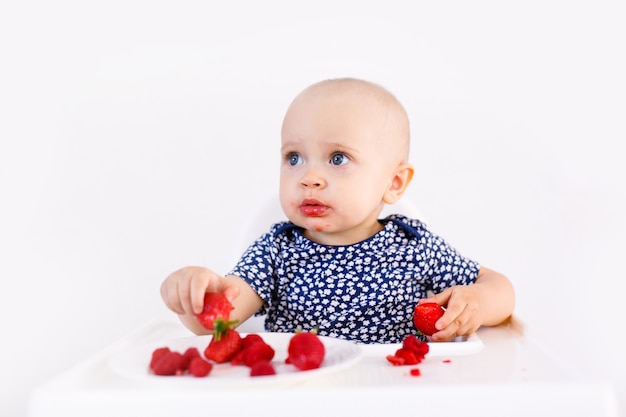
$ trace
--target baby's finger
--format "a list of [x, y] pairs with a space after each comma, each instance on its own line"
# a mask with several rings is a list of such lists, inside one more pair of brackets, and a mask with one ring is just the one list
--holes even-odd
[[161, 295], [167, 307], [177, 314], [183, 314], [184, 312], [182, 308], [177, 290], [177, 283], [166, 280], [161, 287]]
[[435, 323], [435, 326], [439, 331], [432, 335], [435, 341], [451, 340], [452, 339], [459, 335], [460, 329], [464, 324], [467, 318], [463, 316], [463, 311], [457, 314], [458, 306], [455, 308], [447, 308], [443, 316]]
[[437, 342], [441, 342], [450, 341], [454, 339], [457, 335], [457, 329], [458, 329], [456, 325], [452, 325], [446, 327], [430, 336], [430, 340]]
[[452, 340], [457, 337], [470, 335], [478, 329], [479, 323], [475, 318], [471, 309], [467, 304], [462, 312], [440, 332], [438, 332], [437, 338], [444, 338], [447, 340]]
[[462, 316], [462, 320], [458, 330], [459, 336], [465, 336], [470, 335], [475, 332], [479, 328], [481, 323], [478, 313], [473, 304], [467, 304], [463, 311]]
[[445, 309], [444, 313], [435, 324], [435, 329], [442, 330], [447, 328], [451, 326], [456, 323], [458, 328], [458, 325], [462, 324], [462, 315], [463, 309], [457, 304], [449, 304]]
[[198, 314], [202, 312], [204, 304], [205, 293], [209, 291], [208, 284], [210, 280], [209, 275], [205, 273], [203, 274], [198, 274], [194, 275], [190, 282], [189, 297], [189, 312], [193, 314]]
[[419, 300], [418, 304], [422, 304], [428, 302], [433, 302], [438, 304], [441, 306], [445, 306], [448, 304], [451, 294], [451, 290], [450, 288], [438, 293], [433, 295], [429, 297], [425, 298]]
[[189, 279], [179, 279], [177, 282], [177, 292], [182, 312], [181, 314], [193, 314], [193, 278]]
[[457, 330], [456, 335], [459, 336], [469, 336], [474, 333], [475, 333], [479, 326], [472, 322], [467, 322]]
[[231, 302], [240, 295], [240, 288], [231, 280], [227, 278], [223, 278], [225, 279], [220, 280], [220, 287], [219, 291]]

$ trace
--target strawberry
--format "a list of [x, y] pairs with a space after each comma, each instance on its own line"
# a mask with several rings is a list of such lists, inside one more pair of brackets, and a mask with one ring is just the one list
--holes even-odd
[[402, 348], [412, 351], [415, 355], [424, 357], [429, 351], [429, 344], [419, 339], [414, 335], [408, 335], [403, 339]]
[[405, 361], [404, 358], [394, 355], [387, 355], [386, 358], [393, 366], [403, 366]]
[[232, 327], [232, 323], [222, 319], [218, 319], [214, 322], [215, 326], [215, 332], [204, 352], [204, 356], [208, 359], [218, 363], [222, 363], [230, 361], [232, 357], [240, 351], [242, 344], [242, 338], [238, 331]]
[[421, 356], [417, 355], [412, 351], [408, 349], [400, 348], [395, 352], [394, 356], [403, 360], [403, 365], [413, 365], [417, 364], [421, 362], [423, 358]]
[[161, 347], [156, 349], [152, 352], [152, 354], [150, 364], [149, 366], [151, 370], [154, 370], [156, 364], [163, 356], [171, 351], [169, 347]]
[[196, 357], [199, 357], [200, 355], [199, 350], [195, 347], [189, 347], [184, 351], [183, 356], [189, 359], [190, 360]]
[[265, 361], [269, 362], [273, 359], [275, 354], [275, 350], [268, 344], [264, 342], [258, 342], [245, 349], [244, 360], [244, 364], [249, 367], [253, 366], [257, 362], [261, 361]]
[[184, 351], [183, 356], [184, 361], [183, 364], [184, 368], [187, 369], [192, 359], [201, 355], [196, 347], [189, 347]]
[[245, 365], [249, 367], [259, 360], [271, 361], [275, 354], [275, 350], [268, 344], [264, 341], [260, 335], [251, 333], [246, 335], [242, 340], [242, 346], [238, 353], [235, 354], [231, 359], [231, 365]]
[[188, 370], [190, 374], [196, 377], [204, 377], [208, 376], [212, 369], [213, 365], [199, 356], [192, 358], [189, 365]]
[[262, 360], [257, 362], [251, 366], [250, 371], [250, 376], [253, 377], [260, 376], [275, 375], [276, 373], [275, 369], [269, 361]]
[[180, 375], [184, 374], [186, 368], [185, 359], [181, 353], [173, 351], [171, 351], [164, 354], [154, 365], [153, 372], [157, 375], [163, 376]]
[[206, 292], [204, 298], [204, 303], [202, 312], [196, 315], [199, 322], [206, 328], [210, 330], [214, 330], [214, 324], [215, 320], [220, 319], [229, 320], [231, 311], [233, 310], [233, 306], [224, 295], [216, 292]]
[[325, 355], [325, 346], [315, 331], [308, 332], [304, 331], [297, 331], [291, 338], [288, 347], [288, 355], [284, 363], [292, 364], [301, 370], [306, 370], [315, 369], [320, 367]]
[[233, 365], [240, 365], [244, 364], [244, 359], [247, 348], [245, 348], [242, 343], [241, 348], [231, 357], [230, 362]]
[[402, 346], [392, 355], [387, 355], [386, 358], [393, 366], [412, 365], [418, 364], [422, 361], [429, 350], [429, 344], [420, 340], [414, 335], [408, 335], [403, 339]]
[[264, 343], [266, 343], [265, 342], [262, 337], [258, 334], [254, 333], [250, 333], [245, 336], [242, 340], [242, 348], [246, 348], [250, 346], [259, 342]]
[[431, 303], [427, 303], [419, 304], [415, 307], [413, 319], [415, 327], [423, 334], [429, 336], [437, 332], [438, 331], [435, 326], [436, 321], [443, 315], [445, 311], [441, 306], [433, 302]]

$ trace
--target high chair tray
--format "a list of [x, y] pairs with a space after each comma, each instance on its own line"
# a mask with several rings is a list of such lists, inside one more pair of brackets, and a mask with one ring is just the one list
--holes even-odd
[[[29, 417], [76, 416], [183, 416], [187, 417], [237, 415], [273, 416], [365, 415], [370, 416], [419, 415], [508, 416], [550, 415], [585, 416], [617, 416], [616, 398], [612, 385], [581, 362], [568, 360], [567, 353], [551, 351], [513, 323], [481, 328], [466, 341], [431, 344], [429, 352], [420, 364], [407, 366], [394, 366], [386, 359], [397, 345], [358, 345], [331, 342], [338, 350], [331, 354], [333, 361], [325, 370], [300, 374], [296, 377], [284, 376], [256, 384], [239, 374], [230, 381], [195, 380], [188, 376], [180, 377], [146, 378], [146, 356], [152, 347], [178, 340], [196, 341], [201, 346], [208, 341], [192, 335], [177, 321], [154, 321], [38, 387], [31, 395]], [[133, 368], [143, 371], [141, 378], [126, 374]], [[272, 339], [280, 350], [284, 349], [285, 339]], [[269, 338], [284, 337], [267, 334]]]

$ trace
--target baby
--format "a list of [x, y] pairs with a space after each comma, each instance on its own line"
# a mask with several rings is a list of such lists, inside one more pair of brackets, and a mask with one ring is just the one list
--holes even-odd
[[409, 122], [405, 109], [393, 95], [381, 86], [363, 80], [347, 78], [321, 81], [308, 87], [293, 100], [284, 117], [281, 136], [280, 204], [289, 221], [274, 224], [246, 250], [237, 265], [224, 277], [204, 267], [185, 267], [168, 275], [161, 287], [161, 294], [166, 305], [179, 316], [183, 324], [197, 335], [209, 332], [196, 319], [195, 314], [202, 310], [204, 292], [213, 291], [224, 293], [235, 307], [231, 317], [241, 323], [255, 314], [266, 314], [265, 327], [267, 331], [282, 332], [317, 329], [318, 334], [365, 343], [399, 343], [408, 334], [416, 334], [412, 313], [418, 303], [435, 302], [447, 309], [436, 325], [438, 332], [429, 337], [433, 341], [447, 341], [472, 334], [481, 326], [497, 325], [511, 316], [515, 301], [513, 286], [505, 276], [461, 255], [443, 239], [430, 231], [420, 220], [395, 214], [379, 220], [383, 207], [399, 201], [412, 180], [414, 169], [408, 161], [410, 136]]

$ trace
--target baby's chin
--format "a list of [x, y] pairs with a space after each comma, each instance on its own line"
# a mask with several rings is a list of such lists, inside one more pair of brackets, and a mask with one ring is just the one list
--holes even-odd
[[326, 219], [322, 217], [303, 216], [295, 221], [292, 220], [293, 223], [302, 228], [313, 233], [327, 233], [332, 232], [333, 226], [331, 222]]

